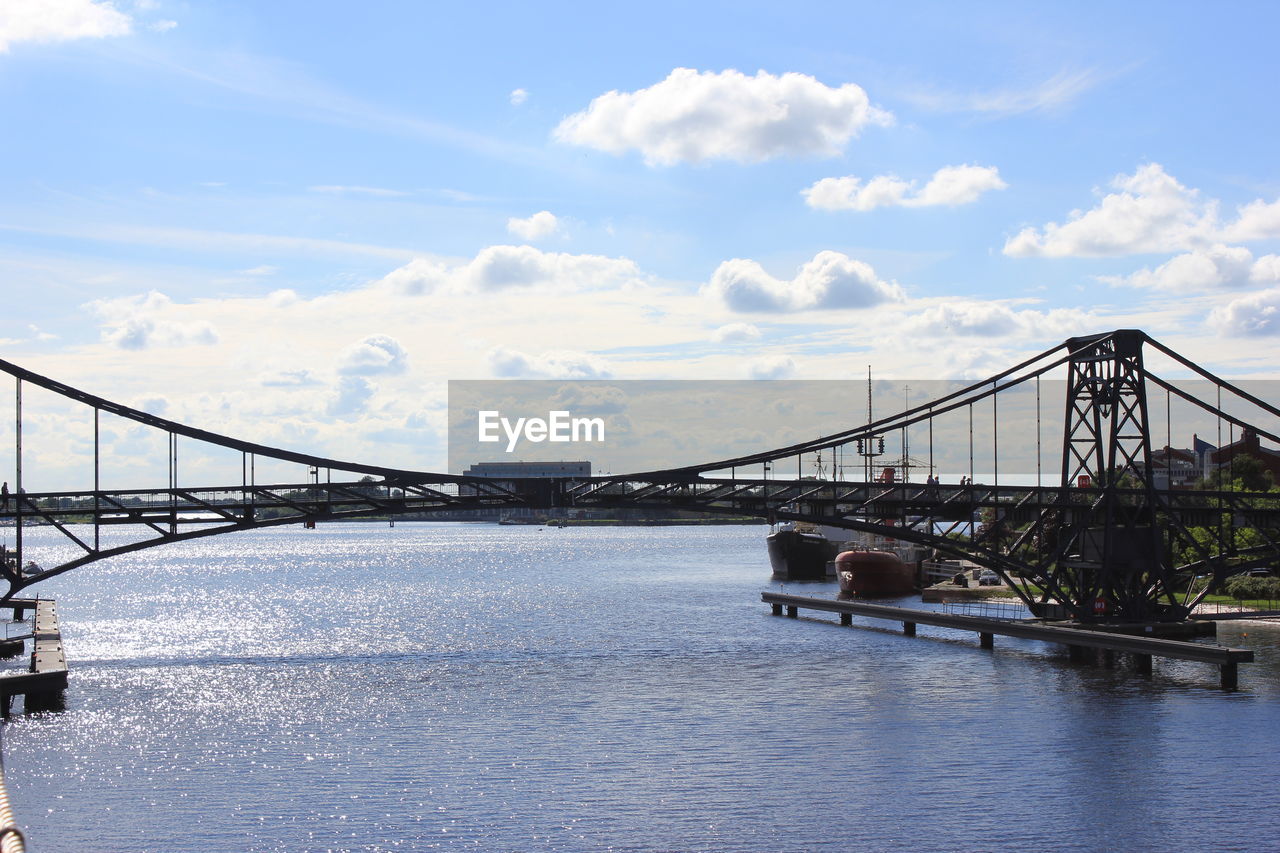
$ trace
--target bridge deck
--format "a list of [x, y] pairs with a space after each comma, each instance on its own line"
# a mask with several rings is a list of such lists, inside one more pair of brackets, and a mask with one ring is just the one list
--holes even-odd
[[1184, 641], [1074, 628], [1035, 622], [1020, 622], [872, 604], [861, 601], [848, 601], [763, 592], [761, 601], [771, 604], [775, 615], [781, 615], [784, 606], [789, 616], [795, 617], [801, 608], [841, 614], [841, 624], [850, 624], [850, 617], [856, 615], [902, 622], [906, 633], [914, 635], [916, 623], [978, 632], [984, 647], [990, 647], [993, 634], [1062, 644], [1074, 648], [1091, 648], [1134, 655], [1141, 671], [1149, 671], [1151, 657], [1156, 656], [1215, 664], [1220, 667], [1222, 687], [1230, 689], [1236, 686], [1236, 667], [1238, 663], [1253, 662], [1255, 653], [1251, 650]]

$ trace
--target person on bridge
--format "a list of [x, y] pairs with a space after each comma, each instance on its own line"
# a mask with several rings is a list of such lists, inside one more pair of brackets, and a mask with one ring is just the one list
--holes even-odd
[[7, 482], [5, 480], [1, 486], [0, 484], [0, 509], [7, 512], [9, 501], [9, 490]]

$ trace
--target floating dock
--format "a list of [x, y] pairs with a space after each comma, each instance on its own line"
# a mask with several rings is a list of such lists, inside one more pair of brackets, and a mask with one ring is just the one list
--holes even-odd
[[1220, 669], [1220, 682], [1223, 689], [1235, 689], [1238, 684], [1237, 664], [1254, 661], [1254, 653], [1251, 649], [1229, 648], [1223, 646], [1066, 626], [1035, 621], [1014, 621], [866, 603], [862, 601], [818, 598], [768, 592], [762, 592], [762, 601], [771, 605], [773, 614], [797, 618], [800, 608], [840, 614], [840, 624], [850, 626], [854, 615], [902, 622], [904, 635], [915, 636], [917, 623], [976, 632], [982, 648], [993, 648], [995, 634], [999, 635], [1057, 643], [1067, 646], [1073, 660], [1084, 660], [1084, 648], [1100, 649], [1110, 656], [1117, 652], [1131, 654], [1139, 673], [1150, 674], [1152, 657], [1162, 657], [1216, 664]]
[[59, 628], [55, 601], [51, 599], [11, 599], [2, 606], [12, 609], [15, 622], [22, 620], [28, 610], [33, 611], [32, 630], [28, 633], [12, 636], [0, 641], [0, 656], [13, 657], [22, 654], [27, 640], [32, 640], [31, 662], [28, 671], [0, 672], [0, 714], [9, 717], [13, 696], [24, 695], [24, 710], [37, 710], [61, 707], [68, 682], [68, 668]]

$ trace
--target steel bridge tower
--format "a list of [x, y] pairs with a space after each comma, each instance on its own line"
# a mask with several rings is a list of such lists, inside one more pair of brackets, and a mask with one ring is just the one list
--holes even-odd
[[1110, 617], [1141, 621], [1163, 618], [1186, 618], [1185, 608], [1160, 604], [1152, 593], [1173, 588], [1173, 569], [1169, 544], [1160, 528], [1159, 497], [1153, 478], [1145, 376], [1142, 351], [1148, 337], [1138, 330], [1121, 330], [1110, 334], [1070, 339], [1062, 463], [1062, 495], [1075, 495], [1059, 509], [1056, 579], [1078, 608], [1077, 619]]

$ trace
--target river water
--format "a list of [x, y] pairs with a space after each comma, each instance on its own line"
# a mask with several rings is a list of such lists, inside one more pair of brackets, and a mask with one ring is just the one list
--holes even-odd
[[[1280, 626], [1223, 624], [1219, 642], [1256, 648], [1260, 662], [1242, 665], [1238, 692], [1219, 691], [1215, 666], [1155, 659], [1153, 676], [1072, 663], [1059, 646], [997, 637], [994, 651], [980, 650], [975, 636], [923, 626], [909, 639], [888, 622], [774, 618], [758, 594], [771, 586], [761, 527], [542, 528], [398, 522], [252, 531], [147, 551], [76, 570], [37, 589], [56, 598], [72, 674], [64, 712], [16, 716], [3, 725], [4, 768], [17, 814], [35, 851], [347, 851], [438, 850], [551, 851], [1069, 850], [1274, 849], [1280, 844], [1280, 772], [1272, 759], [1280, 718]], [[835, 594], [832, 584], [789, 585], [807, 595]]]

